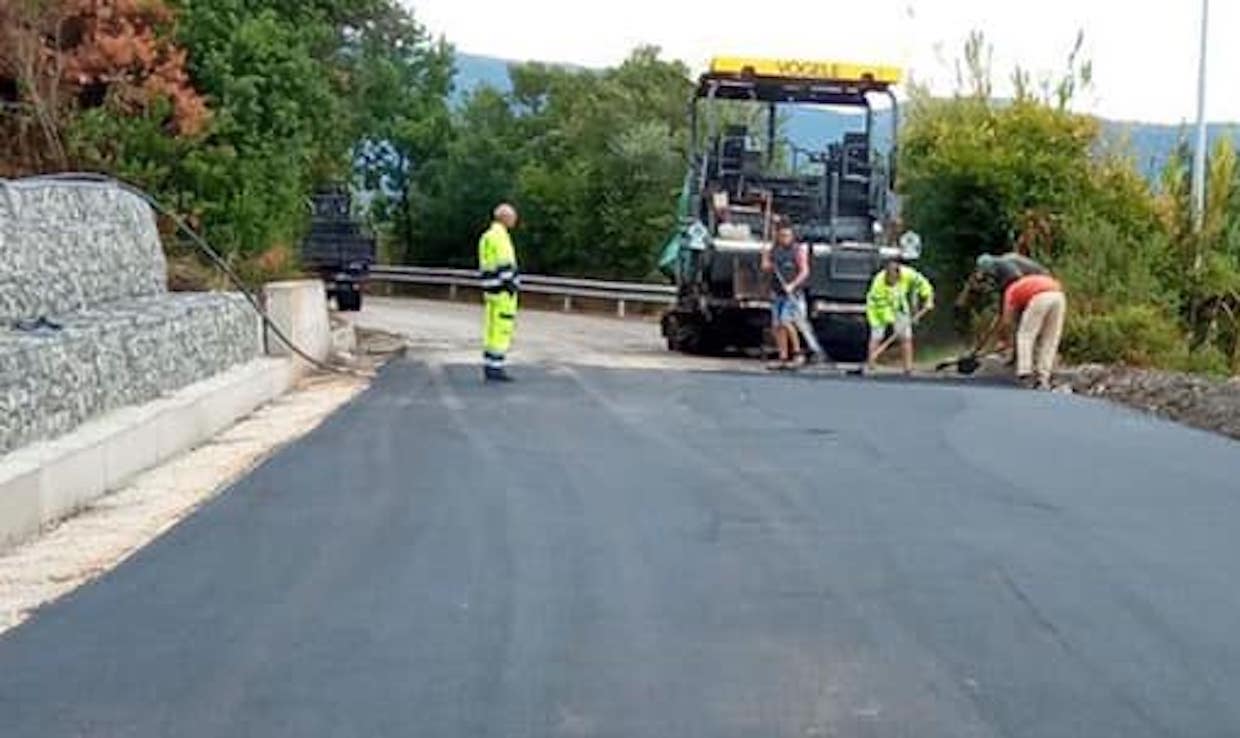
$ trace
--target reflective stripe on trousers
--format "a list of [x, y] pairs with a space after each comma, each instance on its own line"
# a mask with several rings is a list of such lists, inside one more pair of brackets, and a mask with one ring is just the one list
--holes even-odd
[[518, 302], [516, 293], [500, 292], [484, 294], [484, 315], [483, 338], [484, 360], [487, 366], [496, 367], [503, 366], [507, 354], [511, 346], [514, 331]]

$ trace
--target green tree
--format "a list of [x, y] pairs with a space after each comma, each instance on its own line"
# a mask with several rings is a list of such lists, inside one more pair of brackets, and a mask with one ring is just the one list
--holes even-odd
[[1207, 195], [1202, 228], [1196, 230], [1191, 205], [1191, 150], [1182, 142], [1163, 173], [1161, 202], [1164, 225], [1171, 242], [1171, 266], [1167, 274], [1181, 296], [1179, 304], [1181, 316], [1189, 332], [1191, 348], [1195, 351], [1215, 352], [1233, 372], [1240, 372], [1240, 169], [1232, 142], [1225, 138], [1220, 140], [1208, 158]]
[[[974, 33], [966, 44], [963, 59], [957, 64], [959, 89], [952, 98], [933, 98], [926, 89], [914, 89], [909, 116], [901, 136], [901, 189], [904, 194], [904, 218], [932, 247], [929, 258], [943, 278], [955, 283], [978, 254], [1014, 248], [1025, 227], [1038, 221], [1058, 221], [1092, 189], [1093, 163], [1091, 156], [1100, 132], [1096, 119], [1069, 112], [1070, 95], [1089, 85], [1089, 64], [1078, 62], [1074, 51], [1061, 81], [1055, 84], [1045, 83], [1040, 97], [1029, 82], [1018, 82], [1013, 101], [993, 100], [989, 48], [980, 34]], [[1016, 80], [1028, 80], [1028, 74], [1017, 69]]]
[[[290, 255], [308, 220], [307, 196], [321, 183], [358, 177], [364, 184], [381, 181], [380, 200], [396, 203], [380, 212], [411, 236], [411, 171], [440, 155], [449, 125], [446, 101], [452, 77], [450, 47], [430, 37], [398, 0], [129, 0], [101, 5], [91, 0], [23, 0], [19, 5], [0, 7], [0, 88], [12, 81], [27, 92], [11, 127], [8, 114], [0, 122], [0, 133], [11, 134], [0, 147], [0, 171], [15, 173], [72, 167], [112, 172], [145, 188], [181, 212], [233, 261], [287, 263], [289, 259], [259, 259], [273, 248]], [[68, 26], [83, 29], [78, 41], [62, 35]]]
[[[441, 156], [427, 160], [419, 169], [414, 186], [414, 240], [404, 243], [401, 251], [407, 261], [429, 264], [464, 266], [476, 265], [476, 239], [489, 220], [491, 210], [499, 200], [513, 199], [520, 144], [515, 118], [504, 95], [491, 88], [484, 87], [473, 92], [455, 117]], [[530, 221], [530, 213], [524, 212], [524, 218]], [[524, 260], [525, 235], [522, 242]]]
[[370, 214], [384, 228], [388, 240], [398, 240], [406, 247], [416, 239], [415, 187], [421, 170], [446, 155], [446, 145], [451, 133], [451, 120], [446, 101], [452, 86], [453, 69], [451, 48], [442, 39], [434, 42], [408, 12], [398, 6], [388, 6], [353, 33], [346, 56], [348, 73], [352, 83], [352, 108], [358, 112], [352, 155], [356, 178], [366, 190], [375, 194]]
[[1221, 140], [1209, 157], [1204, 227], [1197, 231], [1190, 206], [1190, 149], [1183, 142], [1165, 169], [1157, 193], [1124, 150], [1102, 145], [1096, 121], [1070, 112], [1072, 97], [1091, 83], [1092, 69], [1080, 56], [1079, 36], [1063, 76], [1035, 80], [1021, 68], [1014, 73], [1015, 100], [992, 100], [988, 47], [977, 33], [967, 43], [956, 96], [942, 101], [918, 90], [902, 144], [907, 218], [933, 245], [932, 258], [943, 273], [958, 278], [978, 252], [1021, 248], [1048, 263], [1068, 288], [1070, 307], [1065, 349], [1071, 360], [1108, 361], [1214, 371], [1240, 371], [1240, 166], [1230, 140]]
[[418, 231], [408, 257], [428, 263], [471, 264], [476, 236], [497, 199], [512, 199], [521, 210], [524, 223], [519, 240], [525, 269], [606, 277], [645, 277], [652, 271], [655, 251], [673, 223], [675, 200], [683, 175], [688, 122], [685, 107], [691, 85], [684, 65], [659, 59], [658, 49], [645, 47], [635, 50], [620, 66], [603, 70], [582, 70], [542, 64], [519, 64], [509, 69], [513, 88], [508, 95], [484, 88], [470, 97], [455, 118], [443, 160], [429, 162], [418, 177]]
[[[966, 46], [957, 95], [937, 100], [918, 90], [901, 144], [906, 218], [931, 244], [930, 259], [948, 288], [961, 279], [978, 253], [1019, 249], [1050, 265], [1067, 287], [1071, 306], [1064, 348], [1070, 359], [1184, 366], [1194, 365], [1184, 333], [1202, 304], [1219, 305], [1228, 283], [1215, 280], [1209, 298], [1193, 292], [1207, 281], [1195, 277], [1189, 254], [1201, 253], [1201, 246], [1184, 235], [1187, 219], [1175, 203], [1186, 203], [1183, 173], [1167, 174], [1167, 203], [1161, 203], [1125, 153], [1102, 147], [1096, 120], [1071, 112], [1072, 97], [1091, 83], [1091, 66], [1079, 59], [1080, 37], [1061, 78], [1044, 77], [1037, 84], [1020, 68], [1013, 75], [1016, 99], [1002, 102], [992, 99], [988, 47], [976, 33]], [[1224, 274], [1219, 259], [1209, 258], [1201, 273]], [[1220, 162], [1213, 180], [1235, 179]], [[1219, 224], [1210, 243], [1221, 243], [1226, 228]], [[1226, 199], [1224, 186], [1211, 183], [1216, 197]]]

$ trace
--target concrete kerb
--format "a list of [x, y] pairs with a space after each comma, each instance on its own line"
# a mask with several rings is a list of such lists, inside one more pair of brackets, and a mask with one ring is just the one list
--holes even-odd
[[290, 359], [258, 359], [178, 391], [172, 395], [141, 406], [121, 409], [86, 423], [73, 432], [55, 440], [32, 444], [0, 458], [0, 547], [31, 537], [45, 526], [75, 512], [103, 494], [120, 488], [137, 474], [209, 439], [252, 411], [286, 392], [298, 377]]
[[[278, 358], [258, 358], [145, 404], [118, 409], [82, 424], [66, 435], [20, 448], [0, 457], [0, 548], [30, 537], [46, 526], [77, 511], [104, 494], [121, 488], [134, 476], [200, 444], [228, 428], [259, 407], [284, 394], [312, 368], [307, 362], [291, 355], [279, 340], [269, 335], [268, 347]], [[327, 360], [333, 344], [323, 284], [315, 279], [268, 284], [266, 291], [267, 307], [275, 323], [302, 349], [318, 360]]]
[[19, 535], [31, 531], [37, 531], [44, 523], [41, 494], [41, 468], [35, 459], [7, 459], [0, 463], [0, 547], [9, 539], [16, 540]]

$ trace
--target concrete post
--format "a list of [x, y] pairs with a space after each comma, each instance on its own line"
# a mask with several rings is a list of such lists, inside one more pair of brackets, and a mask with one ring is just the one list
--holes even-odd
[[[325, 361], [330, 353], [332, 342], [324, 284], [317, 280], [294, 280], [269, 283], [264, 288], [266, 307], [272, 322], [302, 351], [319, 361]], [[268, 327], [267, 332], [267, 351], [274, 356], [291, 356], [294, 352]], [[309, 371], [313, 366], [298, 356], [295, 365], [298, 372]]]

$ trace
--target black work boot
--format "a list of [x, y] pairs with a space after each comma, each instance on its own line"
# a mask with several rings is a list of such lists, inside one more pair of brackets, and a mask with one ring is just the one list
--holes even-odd
[[484, 367], [484, 379], [488, 382], [495, 382], [506, 383], [515, 381], [512, 378], [503, 367]]

